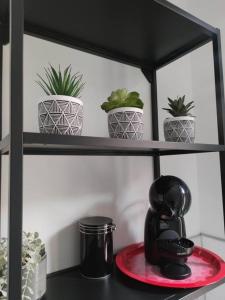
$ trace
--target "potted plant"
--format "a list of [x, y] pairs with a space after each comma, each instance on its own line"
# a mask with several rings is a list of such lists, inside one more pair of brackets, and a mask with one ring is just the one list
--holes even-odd
[[119, 89], [112, 92], [110, 97], [108, 97], [108, 101], [103, 103], [101, 107], [104, 111], [108, 113], [108, 124], [109, 136], [112, 138], [130, 139], [139, 140], [143, 139], [143, 107], [144, 105], [137, 92], [129, 92], [125, 89]]
[[[44, 294], [46, 290], [47, 259], [47, 256], [45, 250], [45, 246], [39, 237], [39, 235], [37, 232], [33, 233], [25, 233], [24, 231], [23, 236], [22, 259], [22, 300], [36, 300], [41, 298]], [[8, 241], [5, 237], [0, 240], [0, 300], [7, 300], [7, 283], [8, 261], [8, 251], [7, 247]]]
[[162, 108], [168, 112], [174, 117], [166, 118], [164, 121], [164, 135], [166, 141], [177, 142], [193, 143], [195, 138], [195, 117], [190, 114], [190, 110], [194, 109], [194, 101], [188, 102], [190, 103], [185, 104], [185, 95], [182, 97], [178, 97], [173, 100], [168, 97], [169, 104], [169, 108]]
[[71, 66], [66, 67], [62, 73], [60, 67], [57, 71], [51, 64], [48, 68], [45, 68], [45, 79], [38, 74], [39, 79], [37, 82], [46, 94], [41, 100], [38, 105], [39, 113], [39, 127], [41, 133], [45, 133], [67, 135], [81, 135], [83, 123], [83, 102], [79, 98], [81, 92], [84, 86], [82, 74], [78, 73], [72, 74], [72, 70]]

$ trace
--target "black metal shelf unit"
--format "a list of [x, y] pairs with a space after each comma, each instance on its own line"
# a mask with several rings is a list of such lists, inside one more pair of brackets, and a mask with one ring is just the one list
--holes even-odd
[[[84, 0], [80, 1], [72, 0], [1, 0], [0, 7], [0, 107], [2, 111], [2, 55], [3, 45], [10, 42], [10, 133], [0, 143], [0, 154], [9, 154], [10, 158], [9, 197], [9, 245], [8, 300], [21, 300], [21, 252], [22, 230], [22, 213], [23, 199], [22, 195], [23, 175], [23, 155], [114, 155], [153, 156], [154, 162], [154, 176], [158, 177], [160, 173], [160, 156], [192, 153], [213, 152], [219, 152], [220, 158], [224, 216], [225, 216], [225, 116], [220, 31], [164, 0], [141, 0], [137, 1], [121, 0]], [[145, 141], [141, 142], [93, 137], [80, 137], [47, 135], [23, 132], [23, 37], [24, 33], [134, 66], [141, 70], [151, 85], [153, 141]], [[158, 69], [209, 42], [213, 42], [213, 49], [219, 145], [170, 143], [159, 141], [158, 126], [157, 81], [156, 74]], [[144, 286], [126, 278], [122, 279], [121, 275], [116, 271], [113, 277], [104, 283], [100, 283], [99, 290], [88, 281], [80, 278], [76, 269], [68, 272], [58, 273], [48, 278], [47, 300], [63, 299], [68, 300], [73, 299], [74, 294], [79, 295], [79, 299], [87, 299], [87, 290], [94, 292], [90, 295], [94, 299], [120, 299], [124, 298], [145, 300], [151, 296], [154, 299], [194, 299], [225, 281], [200, 289], [179, 291]], [[2, 114], [0, 114], [0, 140], [2, 125]]]

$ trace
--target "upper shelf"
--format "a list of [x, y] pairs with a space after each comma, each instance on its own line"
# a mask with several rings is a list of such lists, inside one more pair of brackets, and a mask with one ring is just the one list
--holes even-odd
[[[37, 133], [24, 133], [23, 136], [24, 150], [24, 154], [33, 155], [93, 155], [91, 156], [99, 155], [112, 156], [110, 155], [125, 156], [151, 156], [156, 154], [159, 155], [171, 155], [196, 153], [211, 152], [218, 152], [225, 151], [225, 146], [221, 145], [201, 144], [174, 143], [170, 142], [150, 141], [140, 141], [117, 139], [98, 137], [76, 136], [43, 134]], [[0, 149], [3, 154], [8, 154], [10, 139], [7, 135], [0, 144]]]
[[[141, 0], [137, 1], [123, 0], [84, 0], [80, 1], [76, 0], [66, 0], [62, 1], [50, 0], [24, 0], [25, 6], [25, 33], [89, 52], [105, 57], [143, 68], [150, 69], [154, 67], [158, 68], [168, 62], [205, 43], [212, 39], [213, 35], [217, 33], [217, 29], [207, 24], [168, 2], [164, 0]], [[7, 22], [8, 14], [8, 6], [9, 0], [1, 0], [0, 7], [0, 20]]]

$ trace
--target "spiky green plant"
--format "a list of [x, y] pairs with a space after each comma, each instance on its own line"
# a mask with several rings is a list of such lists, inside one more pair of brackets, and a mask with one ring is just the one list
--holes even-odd
[[78, 72], [74, 74], [72, 74], [72, 70], [71, 65], [65, 68], [65, 69], [62, 73], [59, 65], [58, 71], [51, 65], [48, 66], [50, 67], [44, 68], [45, 72], [45, 79], [41, 76], [38, 73], [37, 75], [39, 79], [37, 82], [47, 95], [64, 95], [74, 97], [79, 97], [81, 92], [82, 91], [85, 84], [84, 82], [83, 84], [83, 75]]
[[119, 89], [117, 90], [112, 92], [110, 97], [108, 97], [108, 101], [104, 102], [101, 106], [102, 109], [106, 112], [108, 112], [113, 109], [123, 107], [134, 107], [142, 109], [144, 105], [142, 101], [139, 96], [139, 93], [135, 92], [129, 92], [125, 89]]
[[185, 105], [185, 95], [182, 97], [177, 97], [177, 98], [173, 100], [169, 98], [168, 97], [169, 104], [168, 102], [169, 108], [164, 108], [162, 109], [168, 111], [171, 115], [175, 117], [184, 116], [192, 116], [192, 114], [190, 114], [190, 110], [194, 108], [195, 106], [193, 105], [194, 101], [192, 101], [188, 103]]

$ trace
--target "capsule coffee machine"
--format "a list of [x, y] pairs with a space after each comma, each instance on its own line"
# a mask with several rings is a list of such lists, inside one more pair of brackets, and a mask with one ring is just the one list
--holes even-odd
[[194, 243], [190, 240], [186, 238], [186, 234], [184, 216], [189, 210], [191, 203], [191, 194], [189, 189], [185, 182], [178, 178], [173, 176], [162, 176], [155, 180], [150, 189], [149, 195], [151, 207], [150, 207], [146, 217], [145, 226], [145, 256], [148, 263], [160, 266], [159, 267], [162, 275], [171, 279], [183, 279], [188, 278], [191, 274], [191, 270], [187, 264], [187, 257], [192, 254], [194, 247]]

